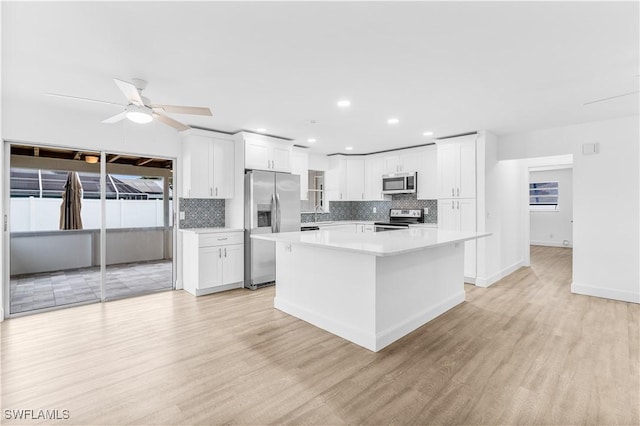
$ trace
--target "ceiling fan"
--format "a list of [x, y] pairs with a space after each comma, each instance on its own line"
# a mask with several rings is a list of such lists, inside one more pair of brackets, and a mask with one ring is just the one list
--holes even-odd
[[125, 107], [125, 110], [117, 114], [102, 121], [102, 123], [110, 124], [118, 122], [126, 118], [136, 123], [149, 123], [155, 118], [164, 123], [180, 131], [188, 130], [190, 127], [178, 121], [171, 118], [163, 113], [174, 113], [207, 116], [212, 116], [211, 110], [206, 107], [181, 106], [158, 104], [151, 104], [149, 99], [142, 96], [142, 92], [146, 87], [148, 83], [144, 79], [132, 78], [133, 83], [114, 78], [115, 83], [127, 99], [129, 103], [126, 105], [110, 102], [92, 99], [51, 93], [47, 93], [47, 95], [71, 99], [117, 105]]

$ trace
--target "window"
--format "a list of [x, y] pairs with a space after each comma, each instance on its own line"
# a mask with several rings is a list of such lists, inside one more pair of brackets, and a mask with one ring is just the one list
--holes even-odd
[[559, 193], [558, 181], [548, 181], [546, 182], [534, 182], [529, 184], [529, 200], [530, 210], [535, 211], [558, 211]]
[[325, 204], [324, 189], [324, 171], [308, 170], [308, 199], [301, 202], [301, 212], [324, 212], [328, 209]]

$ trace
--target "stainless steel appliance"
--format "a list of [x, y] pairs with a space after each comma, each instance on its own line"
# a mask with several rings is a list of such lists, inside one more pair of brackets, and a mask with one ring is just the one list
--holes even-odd
[[389, 222], [374, 222], [375, 232], [389, 231], [393, 230], [406, 229], [412, 224], [422, 223], [424, 219], [424, 213], [422, 209], [390, 209]]
[[245, 287], [255, 290], [259, 287], [274, 283], [275, 279], [275, 243], [271, 242], [251, 239], [251, 234], [300, 231], [300, 179], [298, 175], [254, 170], [245, 172]]
[[417, 172], [404, 172], [400, 173], [394, 173], [382, 176], [382, 194], [389, 194], [415, 193], [417, 184]]

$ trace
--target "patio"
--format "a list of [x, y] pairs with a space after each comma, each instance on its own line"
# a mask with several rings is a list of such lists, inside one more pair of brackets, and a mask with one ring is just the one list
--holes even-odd
[[[100, 301], [100, 267], [89, 267], [85, 268], [11, 276], [10, 282], [10, 314], [14, 314], [78, 303], [96, 301]], [[106, 268], [106, 298], [110, 300], [159, 291], [169, 290], [173, 289], [172, 260], [162, 260], [111, 265]]]

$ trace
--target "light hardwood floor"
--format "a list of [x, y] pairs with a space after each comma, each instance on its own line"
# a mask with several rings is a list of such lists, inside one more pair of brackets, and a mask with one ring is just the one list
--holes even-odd
[[199, 298], [177, 291], [11, 319], [1, 324], [1, 360], [2, 422], [8, 424], [35, 424], [39, 422], [6, 420], [6, 409], [69, 409], [70, 419], [41, 423], [60, 424], [282, 424], [526, 424], [566, 425], [571, 424], [639, 424], [639, 305], [570, 294], [571, 249], [532, 247], [532, 268], [523, 268], [488, 289], [467, 286], [467, 301], [376, 354], [273, 309], [273, 287], [254, 292], [239, 290]]

